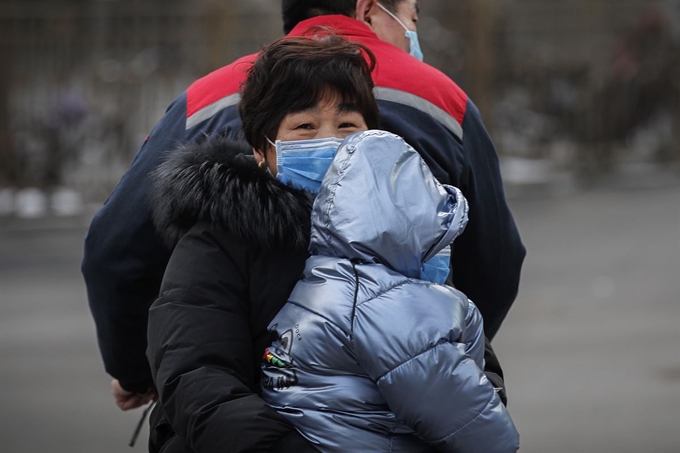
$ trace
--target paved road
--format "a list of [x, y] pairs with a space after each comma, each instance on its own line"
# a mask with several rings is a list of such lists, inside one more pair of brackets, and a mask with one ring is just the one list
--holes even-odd
[[662, 190], [631, 190], [603, 191], [562, 199], [515, 203], [514, 212], [529, 249], [519, 297], [494, 343], [506, 369], [511, 401], [509, 406], [522, 436], [522, 452], [663, 453], [680, 453], [680, 190], [676, 187]]
[[[522, 453], [680, 453], [680, 188], [676, 186], [642, 190], [604, 189], [553, 199], [538, 197], [516, 199], [511, 203], [529, 251], [517, 302], [494, 343], [507, 372], [511, 412], [522, 435]], [[117, 453], [145, 450], [144, 441], [132, 450], [126, 445], [140, 412], [120, 413], [112, 404], [95, 343], [95, 335], [79, 271], [84, 223], [70, 221], [63, 225], [40, 221], [9, 222], [0, 220], [0, 450], [4, 453]]]

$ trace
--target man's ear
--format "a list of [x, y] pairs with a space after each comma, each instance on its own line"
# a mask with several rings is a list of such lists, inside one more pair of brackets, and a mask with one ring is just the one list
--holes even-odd
[[377, 0], [357, 0], [356, 4], [355, 15], [355, 19], [359, 21], [364, 22], [371, 27], [371, 18], [377, 8]]

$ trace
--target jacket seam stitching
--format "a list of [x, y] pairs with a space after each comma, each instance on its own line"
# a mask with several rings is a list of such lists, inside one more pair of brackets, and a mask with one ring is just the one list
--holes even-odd
[[354, 273], [355, 279], [355, 284], [353, 300], [352, 309], [350, 320], [350, 339], [353, 343], [354, 320], [356, 315], [356, 309], [358, 297], [359, 287], [359, 275], [358, 271], [356, 267], [356, 263], [353, 259], [351, 262]]
[[406, 280], [396, 282], [396, 283], [389, 287], [375, 294], [375, 296], [374, 296], [369, 299], [363, 301], [360, 303], [366, 303], [379, 298], [381, 297], [390, 291], [406, 284], [413, 283], [414, 281], [410, 279], [407, 278]]
[[314, 310], [313, 310], [306, 306], [301, 304], [290, 300], [285, 303], [288, 304], [293, 305], [302, 309], [310, 313], [312, 313], [320, 317], [339, 329], [340, 330], [351, 339], [352, 337], [351, 332], [349, 333], [339, 325], [332, 319]]
[[425, 354], [434, 349], [442, 345], [448, 343], [452, 343], [445, 339], [440, 339], [436, 344], [424, 350], [402, 362], [393, 367], [378, 377], [377, 381], [381, 380], [388, 374]]
[[448, 435], [443, 437], [438, 440], [435, 440], [434, 443], [445, 442], [450, 438], [454, 436], [474, 422], [486, 411], [494, 401], [493, 394], [492, 396], [485, 406], [475, 417], [453, 432]]

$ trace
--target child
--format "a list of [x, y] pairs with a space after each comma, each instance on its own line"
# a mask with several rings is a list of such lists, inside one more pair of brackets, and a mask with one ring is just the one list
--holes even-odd
[[338, 151], [313, 206], [310, 254], [303, 276], [294, 289], [288, 301], [269, 326], [278, 338], [265, 352], [262, 377], [263, 397], [321, 452], [418, 452], [435, 449], [448, 452], [479, 453], [515, 452], [518, 448], [518, 434], [510, 417], [483, 371], [484, 339], [482, 318], [477, 308], [464, 294], [450, 287], [422, 280], [422, 264], [450, 244], [463, 230], [467, 221], [467, 202], [457, 188], [439, 184], [418, 154], [400, 138], [387, 132], [372, 130], [348, 137]]

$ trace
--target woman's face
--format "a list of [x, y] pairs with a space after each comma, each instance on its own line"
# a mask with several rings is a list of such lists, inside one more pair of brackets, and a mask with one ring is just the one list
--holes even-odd
[[[288, 114], [282, 119], [275, 138], [269, 137], [273, 141], [279, 140], [284, 141], [317, 139], [333, 137], [343, 138], [356, 132], [368, 130], [368, 128], [362, 114], [352, 105], [342, 104], [340, 96], [324, 96], [315, 106], [305, 110]], [[277, 175], [277, 164], [275, 147], [270, 144], [264, 154], [260, 151], [255, 150], [255, 156], [258, 162], [264, 161], [273, 175]]]

